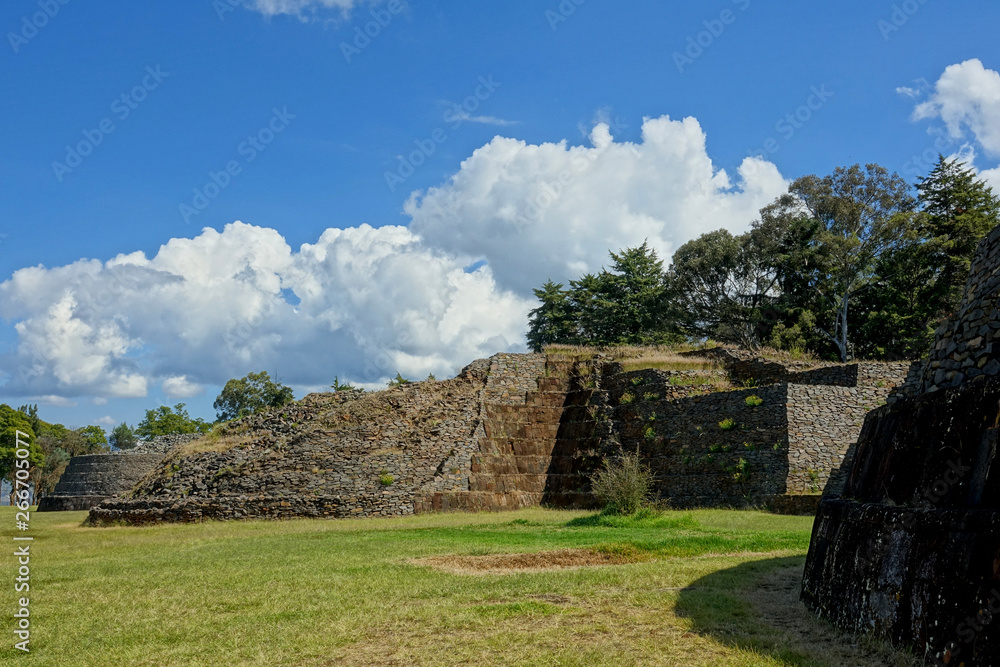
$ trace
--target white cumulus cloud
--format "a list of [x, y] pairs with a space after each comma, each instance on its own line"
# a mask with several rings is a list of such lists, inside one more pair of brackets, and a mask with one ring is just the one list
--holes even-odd
[[[958, 153], [967, 155], [970, 165], [976, 158], [976, 145], [990, 158], [1000, 158], [1000, 72], [986, 68], [978, 58], [948, 66], [936, 83], [930, 89], [925, 100], [916, 105], [913, 115], [914, 120], [940, 120], [952, 141], [969, 140], [969, 144], [962, 146]], [[996, 189], [1000, 190], [1000, 167], [981, 169], [980, 175]]]
[[236, 222], [219, 232], [207, 228], [194, 239], [171, 239], [151, 259], [138, 252], [107, 261], [83, 260], [59, 268], [25, 267], [0, 286], [0, 316], [17, 321], [18, 347], [0, 366], [9, 370], [1, 391], [9, 395], [49, 395], [113, 397], [143, 397], [157, 381], [171, 399], [199, 394], [205, 386], [260, 370], [276, 371], [285, 383], [317, 386], [331, 383], [333, 377], [375, 385], [398, 372], [412, 378], [449, 374], [475, 358], [503, 350], [522, 349], [529, 301], [497, 288], [488, 266], [468, 273], [457, 259], [425, 245], [404, 227], [329, 229], [317, 241], [294, 252], [277, 231]]
[[706, 136], [695, 118], [676, 120], [663, 117], [644, 120], [641, 143], [616, 142], [607, 123], [596, 124], [586, 146], [571, 146], [566, 141], [533, 145], [514, 139], [498, 137], [463, 162], [458, 173], [442, 186], [413, 194], [404, 208], [413, 219], [410, 228], [428, 243], [473, 261], [486, 260], [501, 286], [526, 295], [548, 277], [562, 282], [600, 268], [608, 263], [608, 251], [641, 244], [645, 239], [667, 260], [678, 246], [705, 232], [723, 227], [735, 232], [746, 230], [762, 208], [787, 189], [787, 182], [772, 163], [749, 157], [738, 167], [735, 181], [714, 165], [706, 150]]
[[936, 83], [930, 97], [915, 108], [914, 115], [915, 120], [935, 118], [944, 122], [953, 139], [965, 138], [967, 131], [971, 131], [975, 138], [992, 157], [1000, 156], [1000, 73], [986, 68], [980, 60], [972, 59], [948, 67]]
[[205, 229], [193, 238], [171, 238], [150, 258], [140, 251], [105, 260], [85, 259], [61, 267], [24, 267], [0, 285], [0, 316], [15, 323], [19, 344], [0, 360], [0, 393], [15, 396], [88, 396], [98, 404], [108, 398], [145, 396], [157, 386], [170, 398], [186, 398], [250, 372], [264, 370], [299, 388], [328, 386], [333, 378], [374, 387], [399, 372], [411, 379], [452, 374], [471, 361], [501, 351], [523, 351], [528, 314], [535, 304], [531, 290], [550, 278], [565, 281], [608, 264], [608, 251], [649, 242], [666, 261], [682, 243], [713, 229], [745, 230], [763, 207], [786, 190], [787, 183], [773, 164], [753, 157], [742, 161], [733, 177], [713, 163], [706, 150], [706, 136], [695, 119], [645, 119], [640, 143], [616, 141], [607, 123], [596, 124], [585, 147], [562, 142], [534, 145], [500, 136], [473, 153], [446, 184], [412, 195], [404, 208], [412, 218], [410, 226], [327, 228], [316, 240], [293, 250], [277, 230], [235, 222], [220, 231]]
[[204, 392], [204, 387], [200, 384], [188, 381], [187, 376], [180, 376], [170, 377], [163, 380], [162, 387], [164, 393], [169, 399], [182, 398], [188, 398], [199, 395]]

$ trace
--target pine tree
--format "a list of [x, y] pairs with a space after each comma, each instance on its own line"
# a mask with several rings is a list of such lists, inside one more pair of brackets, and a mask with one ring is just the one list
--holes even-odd
[[1000, 221], [1000, 200], [985, 182], [977, 178], [974, 170], [964, 166], [957, 159], [951, 160], [939, 155], [939, 161], [928, 176], [919, 180], [917, 187], [924, 214], [924, 232], [930, 245], [930, 261], [941, 268], [937, 283], [942, 294], [944, 315], [958, 306], [974, 253], [979, 243]]
[[534, 352], [541, 352], [546, 345], [554, 343], [567, 343], [572, 341], [574, 333], [574, 317], [567, 291], [563, 290], [563, 284], [549, 280], [539, 289], [532, 290], [542, 304], [531, 311], [527, 339], [529, 345]]

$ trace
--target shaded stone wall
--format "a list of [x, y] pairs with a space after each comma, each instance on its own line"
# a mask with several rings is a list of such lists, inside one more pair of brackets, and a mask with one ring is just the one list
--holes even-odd
[[[673, 392], [677, 373], [654, 370], [605, 375], [604, 387], [616, 436], [628, 451], [640, 449], [657, 475], [657, 492], [676, 506], [711, 506], [766, 502], [788, 494], [839, 493], [865, 414], [885, 402], [895, 383], [904, 380], [906, 364], [852, 364], [784, 375], [815, 383], [822, 381], [854, 383], [849, 386], [777, 383], [749, 389], [707, 393], [700, 387], [682, 387], [691, 393], [679, 398]], [[724, 431], [718, 422], [733, 419], [734, 427]], [[759, 407], [746, 403], [751, 396], [761, 400]]]
[[819, 615], [848, 630], [868, 633], [912, 649], [935, 664], [993, 665], [1000, 653], [1000, 471], [995, 465], [1000, 439], [1000, 382], [998, 378], [972, 386], [924, 394], [875, 411], [865, 423], [853, 467], [842, 497], [823, 500], [815, 523], [803, 583], [803, 599]]
[[996, 465], [1000, 436], [1000, 352], [994, 334], [1000, 327], [997, 299], [1000, 289], [1000, 226], [980, 243], [959, 312], [938, 330], [933, 348], [916, 384], [911, 373], [904, 390], [896, 393], [893, 402], [868, 414], [841, 497], [824, 498], [818, 510], [804, 576], [802, 598], [817, 614], [848, 630], [867, 633], [915, 651], [929, 663], [972, 666], [1000, 664], [1000, 474]]
[[[785, 411], [786, 389], [784, 385], [699, 395], [673, 400], [655, 399], [663, 384], [646, 379], [642, 384], [632, 385], [636, 376], [630, 373], [612, 378], [608, 388], [609, 416], [613, 421], [614, 434], [625, 451], [639, 451], [649, 465], [655, 477], [655, 493], [675, 507], [738, 505], [774, 494], [784, 493], [788, 467]], [[763, 402], [757, 408], [747, 405], [746, 398], [757, 395]], [[728, 418], [733, 421], [734, 427], [726, 430], [719, 424]], [[629, 394], [639, 396], [631, 402], [622, 402]]]
[[923, 391], [934, 391], [947, 387], [954, 387], [977, 377], [991, 377], [1000, 374], [1000, 257], [1000, 227], [997, 227], [981, 242], [974, 257], [959, 310], [937, 330], [936, 339], [924, 368], [921, 387]]

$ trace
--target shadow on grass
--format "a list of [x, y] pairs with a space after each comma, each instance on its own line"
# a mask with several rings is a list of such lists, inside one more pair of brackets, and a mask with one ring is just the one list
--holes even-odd
[[[784, 665], [824, 665], [828, 662], [814, 659], [788, 639], [788, 628], [774, 627], [760, 611], [762, 580], [770, 574], [781, 572], [786, 576], [793, 571], [801, 572], [805, 557], [794, 556], [743, 563], [735, 567], [716, 571], [699, 579], [680, 591], [677, 606], [678, 616], [692, 620], [692, 631], [709, 636], [721, 643], [769, 656]], [[774, 600], [763, 599], [764, 606], [788, 604], [787, 590], [774, 590], [763, 593], [773, 592]], [[751, 592], [755, 595], [757, 604], [748, 599]]]
[[718, 570], [702, 577], [680, 591], [676, 608], [678, 615], [692, 620], [692, 630], [728, 645], [754, 651], [782, 665], [809, 667], [852, 665], [877, 665], [905, 667], [921, 664], [914, 656], [865, 637], [853, 637], [841, 632], [828, 623], [815, 617], [799, 600], [805, 556], [792, 556], [747, 562], [727, 569]]

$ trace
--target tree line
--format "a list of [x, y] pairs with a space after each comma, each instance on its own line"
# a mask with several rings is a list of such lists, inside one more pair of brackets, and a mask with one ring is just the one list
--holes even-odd
[[[38, 416], [38, 405], [23, 405], [16, 409], [0, 403], [0, 479], [9, 480], [14, 468], [17, 431], [23, 433], [29, 446], [30, 481], [34, 483], [36, 494], [50, 494], [73, 456], [133, 449], [141, 441], [164, 435], [208, 432], [214, 424], [191, 416], [182, 402], [172, 406], [161, 406], [146, 411], [143, 419], [134, 427], [123, 421], [108, 434], [97, 424], [75, 429], [46, 422]], [[247, 416], [271, 407], [280, 407], [294, 400], [292, 389], [271, 379], [267, 372], [249, 374], [243, 378], [229, 380], [213, 404], [217, 412], [216, 424]]]
[[536, 352], [553, 343], [596, 345], [671, 343], [710, 339], [754, 349], [763, 346], [792, 351], [809, 351], [828, 359], [917, 359], [927, 352], [936, 327], [958, 306], [973, 255], [980, 240], [1000, 223], [1000, 200], [974, 170], [941, 156], [931, 173], [912, 184], [876, 164], [841, 167], [824, 177], [813, 175], [797, 178], [785, 193], [763, 209], [745, 234], [735, 235], [723, 229], [704, 234], [678, 248], [668, 269], [648, 244], [611, 253], [611, 267], [570, 281], [568, 287], [550, 280], [534, 292], [540, 303], [530, 314], [528, 343]]

